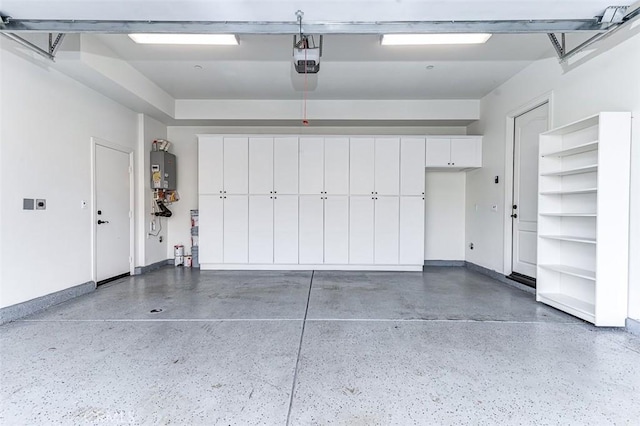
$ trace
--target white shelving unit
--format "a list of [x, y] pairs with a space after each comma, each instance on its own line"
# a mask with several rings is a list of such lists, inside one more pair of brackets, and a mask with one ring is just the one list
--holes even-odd
[[627, 313], [628, 278], [630, 146], [631, 136], [631, 114], [627, 112], [605, 112], [545, 133], [540, 135], [538, 249], [537, 300], [590, 322], [598, 326], [624, 326]]

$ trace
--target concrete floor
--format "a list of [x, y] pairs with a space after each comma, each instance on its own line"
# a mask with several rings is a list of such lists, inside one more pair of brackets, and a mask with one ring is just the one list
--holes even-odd
[[580, 424], [640, 424], [640, 339], [622, 331], [594, 327], [534, 301], [534, 296], [463, 268], [428, 268], [424, 273], [292, 272], [215, 272], [169, 268], [104, 285], [95, 292], [19, 321], [0, 327], [0, 424], [15, 425], [69, 424], [283, 425]]

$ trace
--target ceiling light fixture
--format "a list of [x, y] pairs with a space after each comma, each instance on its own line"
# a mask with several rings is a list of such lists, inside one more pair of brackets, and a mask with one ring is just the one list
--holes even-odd
[[455, 33], [443, 34], [430, 33], [426, 34], [386, 34], [382, 36], [381, 45], [435, 45], [458, 44], [480, 44], [484, 43], [490, 38], [492, 34], [486, 33]]
[[239, 45], [238, 37], [233, 34], [181, 34], [147, 33], [136, 33], [127, 35], [135, 42], [141, 44], [158, 44], [181, 45]]

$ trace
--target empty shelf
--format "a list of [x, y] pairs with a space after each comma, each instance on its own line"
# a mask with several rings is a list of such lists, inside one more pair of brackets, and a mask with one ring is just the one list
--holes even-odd
[[597, 217], [597, 213], [540, 213], [540, 216], [547, 217]]
[[598, 141], [592, 141], [587, 143], [575, 146], [576, 147], [567, 148], [560, 150], [544, 154], [542, 154], [542, 157], [560, 157], [578, 154], [591, 151], [598, 149]]
[[540, 264], [539, 266], [544, 269], [562, 273], [568, 275], [595, 281], [596, 277], [596, 272], [564, 265], [550, 264]]
[[599, 166], [595, 165], [591, 165], [589, 166], [584, 166], [571, 169], [561, 170], [553, 172], [542, 173], [541, 176], [564, 176], [580, 174], [587, 173], [596, 172]]
[[538, 293], [537, 300], [590, 322], [595, 322], [595, 308], [594, 304], [560, 293]]
[[594, 193], [598, 192], [596, 188], [587, 188], [585, 189], [568, 190], [550, 191], [545, 191], [539, 193], [542, 195], [563, 195], [584, 194]]
[[564, 241], [581, 243], [592, 244], [596, 244], [595, 238], [589, 238], [572, 236], [564, 235], [540, 235], [540, 238], [557, 240]]

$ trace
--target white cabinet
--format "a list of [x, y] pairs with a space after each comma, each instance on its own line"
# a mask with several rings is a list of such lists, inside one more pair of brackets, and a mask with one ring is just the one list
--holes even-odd
[[299, 190], [301, 195], [311, 195], [322, 194], [324, 190], [324, 138], [318, 137], [301, 137], [299, 143], [299, 163], [300, 167], [299, 174]]
[[374, 203], [375, 205], [374, 236], [374, 263], [381, 265], [393, 265], [398, 264], [399, 258], [399, 197], [386, 196], [375, 197]]
[[394, 138], [375, 138], [375, 167], [374, 176], [375, 187], [374, 191], [376, 195], [398, 195], [400, 183], [400, 139], [396, 137]]
[[274, 164], [274, 155], [273, 138], [261, 138], [253, 137], [248, 140], [249, 154], [249, 193], [254, 194], [271, 194], [273, 190]]
[[482, 137], [478, 136], [457, 136], [455, 137], [428, 137], [426, 140], [426, 145], [425, 164], [427, 168], [450, 169], [458, 170], [468, 168], [476, 168], [482, 166]]
[[424, 214], [425, 204], [424, 197], [416, 196], [408, 196], [406, 197], [400, 197], [400, 212], [399, 263], [410, 265], [423, 263], [424, 259], [424, 233], [425, 219]]
[[322, 264], [324, 260], [324, 201], [322, 196], [318, 195], [301, 195], [299, 198], [299, 264]]
[[254, 264], [269, 264], [273, 263], [274, 257], [274, 219], [273, 196], [259, 195], [253, 195], [249, 197], [249, 253], [248, 262]]
[[349, 138], [333, 138], [324, 138], [324, 193], [331, 195], [349, 195]]
[[223, 257], [225, 263], [240, 264], [246, 264], [248, 261], [248, 196], [244, 195], [227, 195], [223, 197]]
[[200, 136], [198, 143], [198, 190], [200, 194], [220, 194], [223, 189], [223, 137], [211, 136]]
[[224, 137], [223, 168], [223, 175], [224, 182], [223, 193], [232, 194], [248, 194], [248, 138], [244, 137]]
[[350, 138], [350, 191], [351, 195], [373, 195], [375, 186], [374, 176], [375, 164], [375, 145], [374, 138]]
[[275, 194], [285, 195], [293, 195], [298, 194], [298, 137], [275, 137], [274, 142], [273, 157], [274, 161], [273, 184], [273, 189]]
[[624, 326], [627, 315], [629, 248], [629, 210], [631, 123], [631, 114], [627, 112], [604, 112], [597, 115], [542, 134], [540, 140], [538, 216], [538, 231], [537, 300], [600, 326]]
[[205, 264], [209, 263], [216, 264], [223, 263], [224, 259], [223, 252], [223, 196], [217, 195], [199, 195], [199, 209], [200, 213], [199, 224], [199, 262]]
[[345, 196], [326, 196], [324, 200], [324, 264], [347, 264], [349, 261], [349, 197]]
[[424, 195], [425, 187], [425, 138], [411, 137], [401, 137], [400, 156], [400, 195], [405, 196], [420, 196]]
[[374, 197], [370, 196], [350, 196], [349, 247], [349, 263], [354, 264], [369, 265], [374, 263]]
[[281, 195], [279, 194], [274, 197], [273, 206], [273, 260], [275, 264], [298, 264], [298, 195]]

